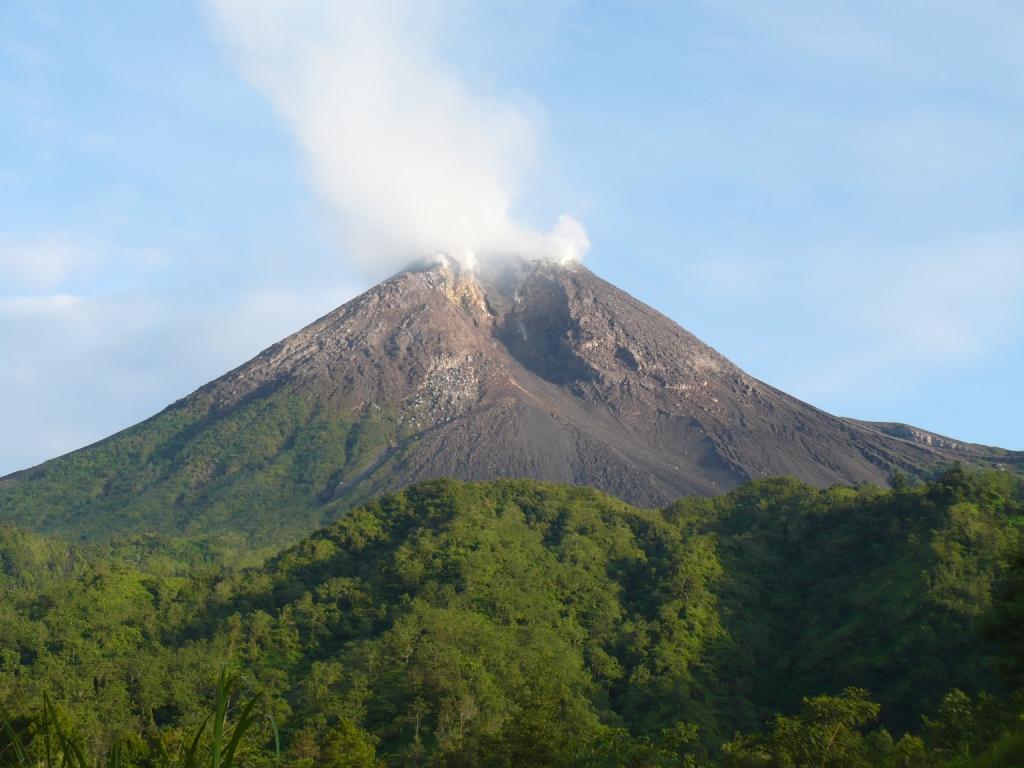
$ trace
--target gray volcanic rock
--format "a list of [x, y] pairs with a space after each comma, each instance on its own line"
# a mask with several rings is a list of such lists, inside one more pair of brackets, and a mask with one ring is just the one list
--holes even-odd
[[765, 475], [791, 475], [818, 486], [870, 482], [884, 486], [894, 469], [916, 476], [953, 461], [1020, 469], [1023, 455], [967, 444], [901, 425], [860, 422], [832, 416], [752, 378], [671, 320], [581, 267], [494, 257], [475, 273], [443, 261], [401, 272], [175, 404], [152, 419], [96, 445], [0, 481], [0, 515], [39, 528], [89, 536], [112, 530], [245, 531], [258, 540], [274, 536], [276, 526], [299, 535], [351, 504], [425, 478], [448, 476], [468, 480], [521, 477], [595, 486], [636, 505], [657, 506], [687, 494], [711, 495]]
[[834, 417], [754, 379], [674, 322], [580, 266], [503, 259], [477, 273], [444, 263], [398, 274], [197, 393], [212, 394], [219, 408], [227, 408], [264, 388], [287, 385], [334, 407], [358, 411], [370, 407], [396, 409], [407, 433], [384, 452], [371, 470], [340, 484], [336, 493], [350, 495], [360, 483], [372, 482], [375, 491], [437, 476], [477, 479], [523, 477], [596, 486], [637, 505], [659, 505], [685, 494], [712, 494], [764, 475], [792, 475], [816, 485], [869, 482], [884, 485], [894, 468], [913, 474], [952, 460], [1000, 461], [998, 453], [908, 428], [858, 422]]

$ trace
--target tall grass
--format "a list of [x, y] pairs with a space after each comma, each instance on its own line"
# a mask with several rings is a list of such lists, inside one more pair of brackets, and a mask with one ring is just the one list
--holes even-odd
[[[145, 758], [140, 764], [157, 768], [239, 768], [237, 760], [242, 739], [255, 722], [260, 694], [254, 694], [242, 704], [234, 723], [229, 718], [232, 697], [239, 691], [239, 679], [222, 671], [216, 686], [213, 709], [202, 722], [188, 745], [174, 755], [167, 754], [162, 747], [156, 747], [157, 753]], [[28, 743], [10, 723], [4, 723], [0, 730], [7, 743], [0, 751], [0, 766], [15, 768], [129, 768], [122, 758], [121, 745], [115, 744], [105, 755], [92, 760], [88, 758], [81, 739], [63, 727], [58, 710], [44, 694], [43, 709], [39, 723], [39, 731]], [[280, 744], [278, 732], [272, 716], [268, 715], [274, 741], [274, 765], [280, 765]]]

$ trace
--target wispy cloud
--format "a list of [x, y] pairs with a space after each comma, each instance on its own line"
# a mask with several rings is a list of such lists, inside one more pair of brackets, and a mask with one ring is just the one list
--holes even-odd
[[843, 266], [807, 264], [804, 278], [793, 280], [796, 301], [805, 302], [808, 316], [832, 334], [830, 346], [818, 345], [819, 355], [800, 359], [785, 381], [777, 382], [817, 402], [825, 403], [853, 395], [862, 400], [880, 396], [894, 397], [907, 388], [919, 388], [931, 375], [973, 368], [1014, 349], [1024, 334], [1024, 237], [1007, 236], [921, 253], [873, 254], [869, 262], [845, 250]]
[[726, 0], [715, 7], [720, 12], [728, 13], [740, 22], [743, 28], [751, 29], [799, 52], [834, 60], [842, 60], [864, 64], [879, 64], [891, 61], [900, 54], [900, 47], [870, 13], [865, 13], [864, 5], [837, 0], [797, 0], [784, 5], [759, 2], [755, 0]]
[[45, 290], [57, 286], [75, 273], [92, 267], [96, 262], [96, 255], [90, 250], [63, 238], [47, 237], [24, 242], [10, 243], [0, 242], [0, 283], [3, 287], [0, 291], [23, 288]]
[[895, 357], [942, 365], [961, 365], [979, 360], [997, 351], [1024, 330], [1024, 242], [1023, 238], [1006, 243], [982, 243], [969, 245], [956, 252], [939, 252], [930, 257], [917, 257], [878, 275], [879, 285], [870, 294], [864, 280], [852, 316], [862, 320], [861, 326], [871, 331], [878, 345]]
[[20, 296], [4, 298], [0, 298], [0, 316], [48, 316], [64, 314], [72, 311], [78, 307], [85, 301], [82, 297], [69, 294], [52, 294], [37, 296]]
[[[941, 245], [899, 247], [870, 240], [803, 246], [783, 254], [774, 251], [747, 257], [725, 252], [689, 265], [692, 277], [721, 308], [720, 316], [759, 317], [757, 331], [730, 339], [720, 326], [713, 331], [724, 338], [726, 351], [764, 377], [767, 368], [769, 382], [819, 405], [846, 401], [871, 402], [927, 387], [929, 378], [982, 367], [1001, 356], [1017, 354], [1024, 339], [1024, 233], [1010, 232]], [[735, 246], [742, 252], [757, 253], [757, 244]]]
[[[1006, 169], [1024, 164], [1024, 151], [1014, 126], [988, 117], [930, 106], [905, 108], [865, 123], [851, 138], [851, 175], [860, 186], [886, 198], [910, 201], [962, 193], [964, 189], [993, 188], [1005, 192], [1006, 183], [998, 182]], [[965, 198], [964, 203], [968, 206], [972, 201]]]
[[334, 284], [307, 291], [255, 287], [235, 298], [197, 308], [188, 302], [164, 300], [138, 295], [132, 298], [88, 297], [57, 293], [0, 298], [0, 395], [4, 429], [18, 440], [0, 441], [0, 476], [80, 447], [145, 418], [333, 308], [356, 292], [354, 285]]

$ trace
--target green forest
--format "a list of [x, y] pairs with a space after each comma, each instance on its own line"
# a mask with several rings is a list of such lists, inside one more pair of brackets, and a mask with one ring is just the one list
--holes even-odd
[[[894, 477], [891, 491], [870, 486], [818, 489], [788, 478], [760, 479], [716, 498], [685, 498], [662, 509], [640, 510], [592, 489], [527, 481], [430, 481], [364, 503], [297, 542], [294, 521], [281, 526], [281, 550], [263, 560], [274, 528], [263, 528], [257, 549], [243, 538], [126, 533], [72, 543], [16, 522], [0, 527], [0, 765], [135, 766], [721, 766], [968, 767], [1024, 765], [1024, 483], [1019, 476], [953, 467], [923, 483]], [[252, 517], [267, 522], [273, 510], [261, 509]]]

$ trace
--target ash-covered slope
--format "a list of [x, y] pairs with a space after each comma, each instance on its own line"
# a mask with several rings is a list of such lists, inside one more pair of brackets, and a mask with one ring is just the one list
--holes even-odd
[[0, 481], [0, 516], [39, 528], [89, 536], [116, 530], [241, 531], [260, 542], [303, 533], [355, 501], [432, 476], [478, 479], [524, 477], [595, 486], [636, 505], [655, 506], [686, 494], [713, 494], [755, 477], [785, 474], [819, 485], [885, 481], [895, 468], [914, 475], [958, 458], [977, 463], [1017, 463], [1020, 456], [937, 438], [925, 441], [892, 425], [862, 423], [831, 416], [753, 379], [672, 321], [579, 266], [500, 259], [473, 273], [442, 262], [396, 275], [140, 425], [93, 446]]

